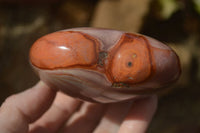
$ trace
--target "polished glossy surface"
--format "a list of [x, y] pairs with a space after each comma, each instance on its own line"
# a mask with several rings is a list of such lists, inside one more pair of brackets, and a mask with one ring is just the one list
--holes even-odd
[[171, 84], [177, 80], [180, 74], [180, 63], [178, 57], [171, 48], [156, 40], [149, 37], [137, 34], [120, 31], [106, 29], [88, 28], [75, 28], [56, 32], [45, 36], [37, 40], [33, 45], [30, 51], [30, 61], [33, 67], [38, 73], [41, 79], [50, 86], [54, 88], [59, 89], [69, 95], [85, 100], [105, 103], [121, 101], [151, 94]]
[[81, 34], [77, 32], [69, 32], [61, 31], [63, 32], [58, 32], [51, 34], [48, 35], [40, 39], [34, 44], [30, 53], [31, 61], [34, 65], [40, 68], [49, 69], [63, 68], [68, 67], [82, 65], [88, 65], [95, 64], [97, 61], [97, 54], [99, 51], [99, 45], [98, 41], [95, 40], [95, 38], [88, 36], [84, 34]]

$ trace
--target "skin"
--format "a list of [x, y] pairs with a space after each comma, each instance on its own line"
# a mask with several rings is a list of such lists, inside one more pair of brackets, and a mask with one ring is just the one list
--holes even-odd
[[72, 98], [62, 93], [50, 88], [42, 82], [40, 82], [32, 88], [18, 94], [13, 95], [7, 98], [0, 108], [0, 131], [4, 133], [63, 133], [61, 132], [70, 133], [92, 133], [90, 132], [99, 133], [145, 133], [150, 122], [155, 112], [157, 105], [157, 96], [151, 96], [135, 101], [131, 101], [123, 103], [107, 104], [96, 104], [87, 102], [83, 102]]

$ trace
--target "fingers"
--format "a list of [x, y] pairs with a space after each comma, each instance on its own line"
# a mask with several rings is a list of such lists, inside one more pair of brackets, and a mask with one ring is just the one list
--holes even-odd
[[75, 112], [80, 105], [81, 103], [80, 101], [70, 97], [60, 92], [57, 93], [57, 94], [54, 102], [48, 111], [37, 121], [30, 126], [30, 133], [53, 133], [60, 129], [68, 119], [71, 115], [71, 114]]
[[56, 91], [51, 89], [41, 82], [40, 81], [37, 85], [21, 93], [11, 96], [8, 98], [6, 100], [2, 105], [0, 109], [0, 131], [3, 133], [27, 133], [29, 124], [37, 119], [49, 108], [52, 103], [56, 93]]
[[[104, 112], [106, 108], [105, 105], [101, 105], [88, 103], [84, 103], [81, 107], [80, 111], [77, 111], [81, 103], [80, 101], [76, 100], [65, 95], [59, 92], [53, 104], [52, 103], [56, 95], [56, 91], [47, 87], [44, 83], [40, 82], [37, 85], [28, 90], [18, 94], [9, 97], [2, 105], [0, 109], [0, 131], [4, 133], [27, 133], [28, 131], [29, 124], [40, 118], [40, 119], [31, 125], [31, 129], [30, 133], [46, 133], [44, 132], [52, 133], [57, 131], [64, 125], [63, 130], [66, 133], [71, 133], [69, 132], [78, 133], [78, 132], [85, 133], [91, 132], [98, 133], [116, 133], [119, 129], [119, 133], [133, 133], [143, 133], [145, 132], [152, 117], [155, 112], [157, 103], [157, 97], [155, 96], [141, 100], [136, 101], [131, 107], [132, 102], [119, 103], [115, 104], [111, 104], [106, 111], [104, 116]], [[66, 122], [67, 120], [67, 124], [64, 124]], [[73, 114], [73, 117], [70, 116]], [[103, 117], [101, 121], [102, 115]]]
[[109, 106], [106, 112], [98, 126], [95, 130], [94, 133], [116, 133], [118, 130], [120, 125], [128, 111], [129, 110], [132, 103], [132, 101], [126, 102], [128, 101], [120, 103], [109, 104]]
[[136, 101], [135, 102], [131, 108], [129, 112], [125, 118], [125, 119], [122, 124], [120, 128], [118, 133], [145, 133], [148, 126], [156, 110], [157, 106], [157, 97], [155, 96], [153, 96], [151, 97]]
[[106, 108], [106, 106], [101, 104], [97, 104], [85, 102], [81, 107], [80, 110], [73, 115], [64, 127], [62, 131], [62, 133], [92, 133], [94, 129], [98, 124], [102, 116], [103, 115]]

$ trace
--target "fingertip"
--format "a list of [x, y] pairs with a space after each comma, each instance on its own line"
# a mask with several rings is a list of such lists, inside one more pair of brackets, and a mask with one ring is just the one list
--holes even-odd
[[2, 105], [1, 107], [0, 114], [0, 131], [3, 131], [11, 133], [16, 132], [22, 132], [20, 133], [26, 132], [29, 123], [33, 122], [34, 121], [40, 117], [51, 105], [54, 99], [56, 92], [56, 91], [50, 88], [42, 82], [41, 81], [31, 88], [23, 92], [9, 96]]
[[23, 111], [26, 115], [30, 117], [30, 122], [32, 122], [39, 118], [51, 105], [54, 99], [56, 94], [56, 90], [49, 87], [43, 82], [41, 81], [39, 81], [36, 85], [25, 91], [19, 94], [17, 94], [18, 96], [18, 104], [16, 105], [20, 106], [19, 108], [23, 109]]
[[157, 95], [150, 95], [152, 96], [148, 96], [142, 99], [140, 99], [134, 102], [133, 106], [132, 107], [133, 109], [140, 110], [144, 110], [145, 111], [150, 110], [154, 111], [152, 110], [156, 110], [157, 106], [158, 99]]
[[143, 99], [138, 100], [134, 102], [132, 107], [130, 108], [129, 112], [122, 123], [122, 124], [119, 130], [119, 133], [125, 133], [123, 132], [129, 133], [133, 133], [131, 132], [138, 133], [145, 133], [152, 118], [156, 111], [157, 107], [157, 103], [158, 99], [156, 95], [152, 95], [154, 96], [150, 96]]
[[151, 119], [157, 108], [157, 96], [155, 95], [151, 95], [153, 96], [149, 96], [145, 98], [135, 101], [132, 106], [126, 118], [128, 121], [128, 119], [133, 120], [139, 120], [149, 122]]
[[55, 93], [57, 90], [53, 88], [50, 88], [47, 84], [42, 81], [40, 81], [35, 84], [35, 85], [28, 89], [26, 90], [37, 89], [43, 89], [43, 90]]

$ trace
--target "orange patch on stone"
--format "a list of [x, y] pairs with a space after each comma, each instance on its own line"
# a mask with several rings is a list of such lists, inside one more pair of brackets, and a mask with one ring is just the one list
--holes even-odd
[[65, 68], [73, 66], [90, 66], [96, 64], [98, 59], [99, 46], [99, 42], [94, 38], [86, 34], [80, 32], [72, 31], [59, 31], [61, 32], [56, 32], [45, 36], [36, 41], [33, 45], [30, 51], [30, 60], [33, 65], [40, 68], [47, 69]]
[[147, 45], [145, 41], [142, 37], [132, 34], [124, 34], [116, 46], [116, 47], [111, 50], [112, 55], [111, 60], [110, 69], [109, 69], [111, 77], [113, 81], [113, 82], [132, 83], [137, 83], [145, 80], [150, 76], [151, 72], [151, 67], [150, 52]]

